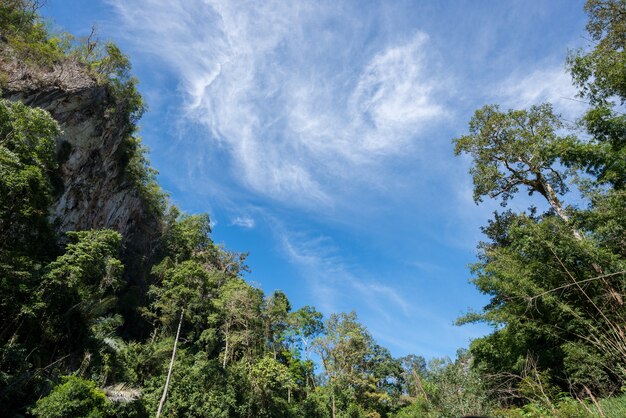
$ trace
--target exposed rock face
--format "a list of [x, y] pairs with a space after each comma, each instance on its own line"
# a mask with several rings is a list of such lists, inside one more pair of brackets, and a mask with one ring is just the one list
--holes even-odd
[[59, 231], [109, 228], [118, 231], [124, 236], [126, 258], [148, 255], [152, 242], [160, 231], [158, 218], [149, 211], [132, 180], [125, 175], [125, 164], [124, 143], [131, 129], [125, 117], [116, 111], [118, 106], [107, 87], [99, 84], [80, 63], [68, 61], [46, 70], [33, 69], [16, 61], [0, 61], [0, 73], [9, 74], [1, 93], [8, 99], [21, 101], [30, 106], [46, 109], [60, 124], [63, 134], [56, 140], [60, 163], [59, 172], [60, 180], [58, 197], [51, 210], [51, 218]]

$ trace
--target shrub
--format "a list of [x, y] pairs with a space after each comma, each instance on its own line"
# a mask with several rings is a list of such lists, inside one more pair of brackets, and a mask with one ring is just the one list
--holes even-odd
[[97, 389], [95, 383], [75, 376], [64, 376], [61, 381], [62, 383], [56, 386], [49, 395], [39, 400], [31, 412], [36, 416], [44, 418], [85, 417], [93, 418], [106, 417], [110, 408], [110, 403], [107, 399], [103, 391]]

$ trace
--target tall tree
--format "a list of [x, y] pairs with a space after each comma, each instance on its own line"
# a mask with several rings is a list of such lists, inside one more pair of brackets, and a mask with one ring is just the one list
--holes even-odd
[[[483, 197], [502, 198], [502, 204], [523, 186], [530, 193], [538, 192], [544, 197], [560, 220], [549, 214], [498, 214], [485, 230], [488, 240], [479, 246], [479, 261], [474, 267], [474, 282], [481, 291], [492, 297], [482, 314], [469, 314], [464, 320], [484, 320], [497, 327], [492, 334], [474, 341], [471, 349], [478, 367], [489, 373], [505, 372], [521, 375], [530, 359], [554, 381], [573, 391], [585, 389], [607, 394], [624, 381], [626, 366], [626, 338], [622, 332], [626, 317], [623, 306], [626, 287], [623, 280], [626, 266], [624, 242], [626, 152], [626, 119], [622, 111], [626, 95], [625, 23], [626, 3], [622, 0], [589, 0], [585, 7], [590, 19], [587, 28], [594, 43], [590, 50], [574, 52], [568, 59], [568, 65], [582, 97], [589, 102], [590, 108], [580, 121], [590, 135], [583, 139], [558, 134], [565, 129], [548, 105], [533, 107], [527, 111], [501, 112], [497, 107], [489, 106], [477, 111], [470, 124], [470, 134], [455, 140], [457, 154], [468, 153], [473, 159], [472, 172], [477, 202]], [[563, 196], [567, 191], [566, 175], [584, 170], [590, 175], [578, 177], [575, 182], [588, 206], [577, 209], [565, 206]]]
[[304, 351], [305, 359], [308, 360], [312, 340], [324, 331], [323, 315], [313, 307], [307, 305], [289, 314], [289, 325], [287, 339], [300, 350]]
[[389, 353], [377, 345], [368, 331], [362, 324], [358, 322], [355, 311], [348, 313], [332, 314], [325, 324], [325, 333], [317, 338], [314, 343], [315, 349], [321, 359], [324, 370], [328, 380], [328, 389], [330, 393], [330, 406], [332, 417], [337, 417], [340, 411], [353, 407], [376, 407], [376, 402], [388, 402], [384, 386], [389, 375], [381, 375], [376, 371], [382, 371], [391, 360]]
[[626, 3], [622, 0], [588, 0], [585, 9], [589, 17], [587, 28], [593, 43], [590, 50], [578, 50], [568, 56], [568, 66], [582, 98], [588, 101], [591, 106], [581, 121], [591, 135], [591, 141], [581, 144], [565, 156], [570, 162], [584, 167], [601, 182], [612, 184], [618, 189], [623, 189], [626, 184], [626, 116], [623, 110], [623, 106], [626, 99], [626, 23]]
[[266, 298], [263, 315], [265, 332], [265, 337], [274, 358], [275, 360], [282, 349], [286, 331], [288, 326], [288, 319], [291, 306], [287, 297], [284, 292], [276, 290], [270, 297]]
[[219, 296], [214, 302], [218, 310], [220, 318], [220, 330], [224, 343], [222, 355], [222, 367], [225, 368], [230, 361], [235, 360], [245, 359], [248, 365], [251, 365], [256, 354], [264, 351], [263, 326], [261, 318], [263, 299], [262, 292], [258, 289], [252, 287], [239, 278], [228, 282], [221, 288]]
[[486, 106], [477, 110], [469, 125], [470, 134], [454, 139], [456, 155], [469, 154], [472, 158], [472, 166], [470, 170], [474, 185], [474, 198], [476, 202], [482, 201], [483, 197], [500, 198], [503, 205], [518, 192], [520, 187], [524, 187], [530, 195], [537, 193], [543, 196], [559, 217], [568, 222], [569, 218], [559, 196], [563, 195], [568, 189], [566, 182], [567, 172], [558, 167], [559, 151], [564, 145], [572, 142], [573, 138], [560, 136], [556, 133], [563, 125], [549, 103], [538, 106], [533, 106], [528, 110], [510, 110], [502, 113], [498, 106]]
[[48, 208], [51, 203], [53, 191], [51, 178], [57, 166], [55, 155], [55, 138], [60, 132], [58, 125], [46, 110], [30, 108], [19, 102], [13, 103], [7, 100], [0, 99], [0, 236], [11, 238], [0, 240], [0, 257], [9, 262], [7, 252], [17, 255], [26, 252], [32, 255], [42, 256], [41, 250], [48, 250], [52, 232], [48, 223]]

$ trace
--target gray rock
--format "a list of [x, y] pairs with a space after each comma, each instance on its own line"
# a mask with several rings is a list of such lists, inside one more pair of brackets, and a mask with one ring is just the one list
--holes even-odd
[[14, 60], [0, 60], [0, 71], [8, 76], [1, 94], [11, 100], [19, 100], [30, 106], [46, 109], [59, 123], [64, 133], [56, 139], [57, 149], [63, 156], [59, 166], [60, 185], [58, 197], [51, 208], [50, 218], [59, 231], [98, 229], [114, 229], [124, 236], [125, 258], [140, 258], [134, 261], [139, 263], [149, 255], [152, 244], [161, 231], [159, 217], [151, 212], [131, 179], [125, 175], [124, 141], [132, 131], [122, 112], [116, 112], [119, 107], [108, 88], [91, 76], [83, 64], [70, 60], [46, 69], [34, 68]]

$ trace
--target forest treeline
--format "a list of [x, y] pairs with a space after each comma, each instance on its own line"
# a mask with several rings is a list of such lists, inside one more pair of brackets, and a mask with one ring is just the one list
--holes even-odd
[[[246, 281], [246, 257], [213, 243], [208, 215], [187, 215], [168, 203], [145, 156], [135, 131], [144, 107], [127, 59], [114, 44], [51, 33], [37, 13], [37, 3], [30, 0], [0, 0], [0, 60], [16, 59], [33, 67], [45, 68], [67, 60], [75, 61], [110, 91], [129, 126], [124, 158], [126, 174], [134, 181], [149, 209], [157, 214], [162, 229], [141, 271], [124, 262], [123, 237], [116, 231], [96, 230], [59, 233], [49, 220], [49, 209], [58, 194], [58, 168], [64, 152], [54, 145], [61, 128], [47, 111], [0, 98], [0, 405], [4, 416], [77, 417], [298, 417], [358, 418], [458, 417], [467, 413], [509, 417], [626, 417], [626, 397], [622, 396], [626, 381], [626, 117], [623, 104], [626, 99], [626, 0], [589, 0], [585, 6], [592, 45], [587, 50], [571, 51], [566, 64], [589, 110], [576, 121], [564, 121], [547, 103], [520, 110], [504, 110], [494, 104], [475, 111], [467, 134], [454, 139], [456, 153], [471, 156], [475, 200], [498, 199], [504, 205], [518, 193], [526, 192], [544, 199], [545, 212], [530, 206], [525, 212], [499, 211], [483, 229], [486, 239], [479, 245], [477, 262], [472, 268], [474, 285], [492, 299], [481, 312], [468, 312], [458, 323], [485, 322], [493, 326], [493, 333], [475, 340], [454, 359], [425, 359], [414, 354], [398, 359], [376, 342], [354, 312], [333, 314], [326, 319], [312, 305], [293, 310], [286, 294], [278, 290], [268, 295]], [[0, 89], [10, 75], [0, 73]]]

